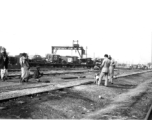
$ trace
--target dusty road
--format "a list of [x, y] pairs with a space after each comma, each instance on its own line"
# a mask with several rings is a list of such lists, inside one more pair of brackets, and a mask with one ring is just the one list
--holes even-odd
[[[136, 75], [123, 78], [119, 78], [114, 80], [114, 84], [110, 84], [109, 87], [102, 86], [98, 86], [94, 84], [90, 84], [78, 86], [73, 87], [39, 94], [31, 96], [27, 96], [10, 100], [8, 101], [4, 101], [0, 103], [0, 118], [8, 118], [23, 119], [21, 118], [28, 119], [26, 118], [35, 119], [43, 118], [48, 119], [70, 119], [74, 118], [79, 119], [84, 118], [107, 119], [143, 119], [151, 103], [152, 97], [151, 90], [152, 84], [152, 73], [146, 73], [144, 74]], [[14, 78], [3, 84], [10, 83], [6, 85], [1, 86], [0, 92], [16, 90], [21, 89], [25, 89], [44, 84], [48, 81], [53, 84], [61, 83], [62, 82], [77, 81], [80, 79], [61, 79], [62, 77], [67, 76], [81, 76], [82, 74], [67, 74], [69, 75], [47, 76], [43, 77], [40, 84], [31, 79], [29, 83], [25, 84], [18, 84], [17, 79]], [[83, 73], [87, 77], [82, 79], [93, 79], [95, 72]], [[115, 72], [116, 75], [121, 74], [125, 74], [133, 71], [125, 71], [123, 70]], [[102, 97], [99, 99], [99, 95]]]

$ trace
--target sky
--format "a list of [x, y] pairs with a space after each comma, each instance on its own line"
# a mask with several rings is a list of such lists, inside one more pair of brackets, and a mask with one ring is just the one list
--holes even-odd
[[[97, 57], [103, 58], [104, 54], [108, 54], [112, 56], [112, 58], [119, 62], [123, 62], [131, 64], [134, 63], [146, 63], [151, 62], [152, 21], [152, 0], [0, 0], [0, 46], [4, 46], [10, 55], [17, 55], [20, 53], [25, 52], [31, 55], [38, 54], [44, 56], [48, 53], [51, 53], [51, 46], [72, 46], [74, 40], [79, 40], [79, 44], [84, 47], [84, 49], [88, 48], [87, 51], [87, 56], [92, 58]], [[75, 51], [59, 50], [56, 54], [65, 55], [79, 55]]]

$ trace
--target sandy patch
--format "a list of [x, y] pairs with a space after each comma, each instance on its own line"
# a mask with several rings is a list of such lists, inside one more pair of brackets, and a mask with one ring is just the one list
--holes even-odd
[[[145, 83], [140, 84], [134, 89], [129, 90], [127, 93], [123, 93], [119, 95], [114, 98], [113, 99], [112, 103], [106, 107], [102, 109], [95, 112], [91, 113], [85, 116], [87, 117], [84, 118], [99, 119], [100, 119], [104, 117], [104, 114], [110, 113], [115, 110], [120, 109], [122, 107], [128, 106], [132, 104], [134, 101], [134, 99], [132, 98], [140, 96], [148, 90], [148, 86], [150, 82], [151, 84], [152, 80], [151, 79], [144, 82]], [[127, 119], [125, 118], [119, 118], [122, 119]]]

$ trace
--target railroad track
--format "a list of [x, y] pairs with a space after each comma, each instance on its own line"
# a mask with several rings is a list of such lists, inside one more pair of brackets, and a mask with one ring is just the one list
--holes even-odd
[[144, 120], [152, 120], [152, 105], [151, 105], [148, 111]]
[[[66, 72], [52, 73], [47, 73], [44, 75], [53, 75], [66, 74], [75, 74], [89, 72], [94, 72], [92, 71], [78, 71], [80, 72], [76, 71], [72, 71], [74, 72]], [[117, 78], [125, 77], [133, 75], [140, 74], [148, 72], [152, 72], [152, 70], [147, 70], [149, 71], [136, 72], [129, 74], [121, 75], [114, 77]], [[83, 84], [88, 83], [88, 82], [89, 81], [89, 84], [91, 81], [91, 83], [95, 81], [93, 79], [91, 80], [87, 80], [86, 82], [83, 82]], [[21, 75], [9, 75], [9, 77], [14, 77], [19, 76]], [[32, 93], [35, 94], [39, 92], [37, 92]], [[61, 87], [57, 88], [57, 89], [61, 89], [59, 88]], [[44, 91], [46, 92], [46, 88]], [[43, 91], [44, 90], [40, 91], [43, 92]], [[23, 92], [22, 96], [24, 94]], [[85, 78], [84, 76], [83, 78]], [[51, 83], [50, 85], [52, 85]], [[63, 86], [62, 88], [64, 88]], [[49, 90], [51, 90], [50, 88]], [[13, 97], [15, 97], [14, 95]], [[8, 97], [7, 99], [9, 99]], [[66, 77], [65, 78], [66, 80]], [[81, 78], [81, 77], [80, 76], [80, 78]], [[48, 82], [48, 84], [49, 84], [49, 83]], [[77, 85], [77, 84], [76, 83], [76, 85]], [[74, 86], [74, 85], [73, 84], [73, 86]], [[30, 92], [30, 94], [31, 94], [31, 93]], [[17, 94], [17, 96], [18, 96], [18, 95]], [[1, 100], [1, 99], [0, 98], [0, 100]]]
[[[99, 72], [99, 70], [93, 70], [87, 69], [89, 70], [84, 70], [74, 71], [70, 72], [68, 71], [64, 72], [66, 71], [62, 72], [57, 70], [55, 70], [59, 72], [55, 72], [43, 73], [43, 75], [54, 75], [67, 74], [76, 74], [88, 72]], [[8, 77], [15, 77], [20, 76], [20, 74], [9, 74]], [[16, 72], [17, 70], [17, 72], [21, 70], [19, 69], [9, 69], [8, 71], [12, 72]], [[51, 70], [41, 70], [41, 72], [44, 72], [49, 71]], [[115, 69], [115, 71], [118, 71], [120, 69]], [[32, 72], [35, 70], [33, 69], [30, 71]], [[124, 76], [125, 78], [125, 75], [122, 75], [122, 78]], [[30, 74], [33, 75], [33, 73]], [[127, 76], [129, 75], [128, 73]], [[149, 71], [150, 71], [150, 70], [149, 69]], [[119, 75], [119, 77], [120, 77], [120, 76]]]
[[[63, 71], [57, 72], [42, 73], [44, 74], [42, 75], [55, 75], [68, 74], [81, 74], [87, 72], [96, 72], [93, 70], [84, 70], [80, 71], [74, 71], [68, 72], [70, 71], [63, 72], [65, 71], [61, 72]], [[9, 74], [8, 77], [16, 77], [20, 76], [20, 74]], [[32, 75], [33, 75], [33, 73], [29, 74]]]
[[[151, 105], [146, 115], [144, 120], [152, 120], [152, 105]], [[116, 78], [125, 77], [133, 75], [140, 74], [148, 72], [152, 72], [152, 70], [147, 70], [149, 71], [139, 72], [134, 73], [130, 74], [122, 75], [116, 77]]]
[[[81, 85], [89, 83], [91, 83], [94, 81], [92, 80], [84, 80], [80, 82], [76, 82], [72, 83], [72, 82], [68, 84], [63, 84], [54, 86], [50, 84], [51, 85], [46, 87], [40, 88], [33, 88], [28, 90], [28, 89], [19, 90], [19, 94], [18, 91], [14, 91], [6, 92], [2, 94], [0, 94], [0, 101], [2, 100], [6, 100], [14, 98], [28, 95], [32, 95], [41, 93], [50, 91], [55, 90], [57, 90], [67, 88]], [[54, 75], [65, 74], [78, 73], [91, 72], [93, 71], [74, 71], [72, 72], [65, 72], [47, 73], [44, 75]], [[125, 77], [133, 75], [146, 73], [148, 72], [152, 72], [152, 70], [148, 70], [148, 71], [135, 72], [130, 74], [121, 75], [114, 77], [117, 78]], [[152, 106], [151, 106], [145, 118], [145, 120], [151, 120], [152, 118]], [[18, 75], [12, 75], [15, 76], [20, 76]], [[30, 91], [33, 89], [33, 92]]]
[[[72, 69], [68, 68], [41, 68], [42, 71], [50, 71], [51, 70], [52, 71], [57, 70], [55, 71], [64, 70], [74, 70], [78, 68], [70, 68]], [[22, 70], [20, 69], [8, 69], [9, 72], [20, 71]], [[29, 69], [32, 71], [33, 71], [36, 69], [34, 68]]]

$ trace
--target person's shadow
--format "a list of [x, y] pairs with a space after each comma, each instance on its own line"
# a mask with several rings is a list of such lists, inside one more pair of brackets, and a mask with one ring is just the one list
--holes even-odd
[[118, 83], [120, 84], [116, 83], [112, 83], [114, 84], [109, 83], [108, 87], [116, 88], [127, 89], [132, 89], [136, 87], [136, 85], [126, 84], [122, 84]]

